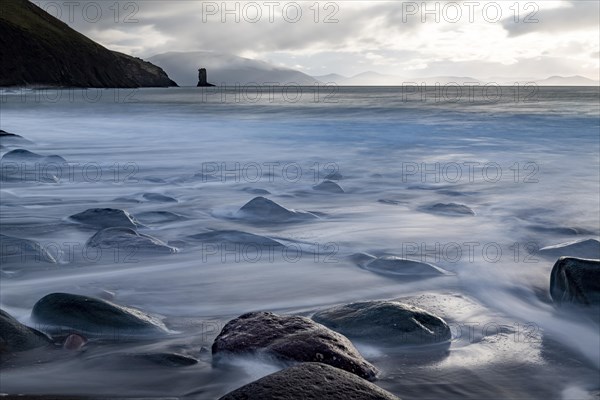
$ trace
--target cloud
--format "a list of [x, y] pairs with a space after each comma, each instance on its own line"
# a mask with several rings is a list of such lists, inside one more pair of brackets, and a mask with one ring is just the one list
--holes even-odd
[[[508, 32], [511, 37], [522, 35], [535, 32], [541, 32], [558, 34], [562, 32], [582, 30], [590, 29], [595, 31], [597, 36], [599, 34], [600, 16], [600, 2], [596, 1], [579, 0], [569, 2], [558, 8], [544, 9], [540, 9], [534, 14], [528, 15], [536, 10], [533, 8], [528, 9], [529, 12], [522, 13], [521, 18], [516, 23], [514, 16], [503, 20], [502, 25]], [[529, 22], [525, 19], [529, 16]]]

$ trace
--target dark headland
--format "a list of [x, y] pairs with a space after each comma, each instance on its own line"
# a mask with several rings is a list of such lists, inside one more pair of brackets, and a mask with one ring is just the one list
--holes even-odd
[[27, 0], [2, 0], [0, 6], [0, 86], [44, 86], [114, 88], [159, 87], [177, 86], [161, 68], [141, 59], [107, 49], [67, 25]]

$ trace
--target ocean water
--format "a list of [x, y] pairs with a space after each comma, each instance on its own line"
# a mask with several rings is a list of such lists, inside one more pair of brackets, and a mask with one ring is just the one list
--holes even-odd
[[[366, 299], [402, 299], [443, 316], [453, 328], [453, 341], [443, 353], [429, 348], [383, 348], [367, 343], [355, 343], [364, 356], [383, 372], [377, 384], [405, 399], [584, 399], [600, 388], [600, 337], [598, 323], [582, 315], [556, 312], [548, 295], [550, 272], [555, 260], [539, 252], [543, 247], [580, 239], [598, 239], [600, 222], [600, 88], [494, 88], [485, 94], [481, 88], [441, 91], [435, 88], [416, 93], [406, 88], [294, 88], [281, 89], [126, 89], [4, 90], [1, 94], [0, 129], [21, 135], [31, 142], [3, 143], [2, 154], [19, 147], [43, 155], [59, 155], [68, 162], [46, 165], [4, 164], [1, 186], [0, 233], [35, 240], [58, 261], [50, 266], [32, 258], [2, 265], [0, 307], [27, 324], [34, 303], [49, 292], [65, 292], [109, 297], [116, 303], [135, 307], [163, 318], [173, 333], [163, 340], [89, 345], [84, 353], [18, 358], [0, 374], [0, 393], [214, 398], [282, 367], [246, 358], [226, 367], [211, 364], [210, 344], [225, 322], [245, 312], [259, 310], [307, 315], [327, 306]], [[145, 225], [138, 230], [177, 248], [179, 252], [164, 256], [138, 251], [87, 254], [84, 244], [96, 231], [71, 222], [67, 217], [90, 208], [124, 208]], [[352, 261], [355, 253], [402, 256], [432, 263], [451, 272], [445, 277], [410, 279], [363, 270]], [[259, 193], [288, 208], [313, 212], [318, 218], [309, 222], [264, 224], [230, 218]], [[238, 230], [277, 239], [288, 245], [283, 252], [198, 244], [188, 237], [211, 229]], [[122, 352], [176, 351], [201, 359], [197, 366], [130, 368], [116, 356]], [[467, 205], [475, 215], [439, 214], [430, 208], [437, 203]], [[334, 172], [344, 193], [323, 193], [312, 188]], [[169, 196], [177, 202], [157, 202], [143, 196], [151, 192]], [[181, 216], [168, 222], [155, 219], [162, 210]]]

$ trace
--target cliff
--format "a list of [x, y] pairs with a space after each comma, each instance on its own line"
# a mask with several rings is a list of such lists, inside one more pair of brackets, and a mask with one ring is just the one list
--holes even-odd
[[146, 61], [107, 49], [76, 31], [27, 0], [1, 0], [0, 5], [0, 86], [45, 86], [119, 88], [177, 86], [162, 69]]

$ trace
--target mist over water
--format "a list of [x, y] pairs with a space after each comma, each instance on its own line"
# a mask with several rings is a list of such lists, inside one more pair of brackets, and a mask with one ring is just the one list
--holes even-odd
[[[259, 310], [306, 315], [330, 305], [369, 299], [403, 299], [444, 317], [453, 328], [453, 340], [447, 352], [400, 348], [384, 349], [356, 343], [367, 359], [383, 371], [379, 385], [405, 399], [470, 398], [581, 399], [599, 388], [600, 353], [598, 323], [587, 317], [555, 311], [548, 294], [550, 272], [556, 258], [546, 258], [537, 251], [546, 246], [581, 239], [598, 238], [600, 221], [600, 105], [598, 88], [540, 88], [526, 100], [512, 88], [505, 88], [497, 102], [480, 95], [436, 99], [433, 92], [425, 99], [397, 88], [343, 88], [315, 95], [314, 88], [305, 88], [296, 102], [282, 96], [235, 91], [188, 88], [121, 90], [3, 91], [1, 101], [1, 128], [32, 141], [2, 148], [1, 155], [15, 148], [64, 157], [68, 165], [23, 170], [28, 179], [4, 180], [1, 185], [0, 234], [35, 240], [59, 261], [51, 266], [30, 258], [19, 264], [2, 266], [0, 307], [21, 321], [36, 326], [29, 318], [34, 303], [48, 293], [63, 292], [99, 296], [110, 292], [113, 301], [160, 316], [172, 332], [166, 339], [92, 346], [81, 355], [46, 359], [40, 364], [28, 363], [27, 354], [0, 374], [0, 392], [13, 393], [216, 397], [281, 367], [262, 360], [242, 360], [225, 367], [212, 367], [209, 347], [225, 322], [245, 312]], [[84, 245], [97, 231], [70, 221], [67, 217], [90, 208], [124, 208], [143, 224], [138, 230], [178, 249], [177, 254], [147, 254], [140, 252], [88, 254]], [[350, 257], [357, 253], [398, 256], [429, 262], [450, 272], [444, 276], [410, 280], [362, 269]], [[319, 218], [299, 223], [260, 224], [235, 218], [237, 210], [258, 195], [255, 188], [270, 192], [261, 195], [287, 208], [311, 212]], [[289, 246], [283, 249], [234, 248], [196, 243], [188, 237], [213, 229], [242, 231], [272, 238]], [[116, 357], [122, 352], [177, 351], [201, 359], [200, 364], [182, 369], [151, 366], [130, 369]], [[337, 171], [344, 193], [319, 192], [312, 188]], [[469, 207], [475, 215], [438, 212], [432, 205], [455, 203]], [[147, 192], [175, 198], [172, 202], [148, 200]], [[56, 182], [40, 182], [48, 175], [55, 175]]]

